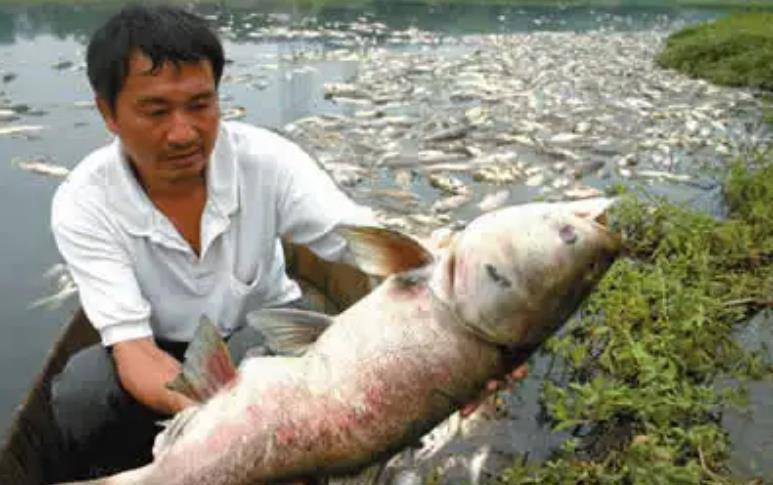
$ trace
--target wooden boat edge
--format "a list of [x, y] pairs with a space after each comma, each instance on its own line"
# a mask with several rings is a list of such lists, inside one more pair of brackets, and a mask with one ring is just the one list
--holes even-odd
[[[0, 450], [0, 483], [22, 485], [44, 484], [55, 464], [44, 462], [39, 450], [49, 450], [48, 455], [55, 455], [59, 440], [53, 427], [48, 395], [49, 382], [63, 369], [69, 357], [82, 348], [98, 342], [98, 334], [89, 323], [84, 312], [80, 308], [72, 316], [47, 354], [42, 370], [37, 374], [32, 385], [15, 411]], [[334, 314], [350, 306], [369, 292], [371, 288], [371, 281], [365, 274], [347, 265], [323, 261], [305, 247], [284, 242], [287, 273], [299, 282], [305, 293], [324, 300], [325, 312]]]

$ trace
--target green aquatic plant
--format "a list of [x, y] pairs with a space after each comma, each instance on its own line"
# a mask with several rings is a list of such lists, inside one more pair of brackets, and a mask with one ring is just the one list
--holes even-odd
[[[729, 217], [721, 221], [662, 200], [626, 195], [613, 215], [614, 224], [623, 235], [628, 254], [615, 263], [581, 313], [561, 335], [548, 341], [547, 349], [560, 360], [564, 379], [544, 384], [542, 402], [553, 429], [569, 431], [571, 436], [553, 458], [543, 463], [518, 462], [506, 471], [500, 481], [510, 484], [557, 483], [735, 483], [726, 465], [730, 444], [720, 418], [727, 406], [744, 405], [743, 381], [773, 377], [773, 369], [762, 350], [743, 349], [734, 338], [737, 330], [755, 313], [773, 304], [773, 156], [764, 160], [731, 166], [724, 185]], [[739, 388], [718, 386], [720, 376], [738, 379]]]
[[761, 115], [763, 122], [767, 123], [771, 127], [773, 127], [773, 93], [765, 93], [761, 95], [762, 107], [762, 111]]
[[656, 57], [656, 63], [662, 67], [675, 69], [690, 76], [709, 80], [720, 85], [757, 87], [773, 91], [773, 13], [760, 11], [752, 12], [737, 13], [722, 19], [686, 28], [673, 34], [667, 39], [665, 49]]

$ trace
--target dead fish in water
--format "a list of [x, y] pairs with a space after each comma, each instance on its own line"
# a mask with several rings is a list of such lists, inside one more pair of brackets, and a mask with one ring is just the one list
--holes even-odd
[[509, 190], [502, 190], [495, 193], [489, 194], [484, 197], [478, 204], [478, 207], [481, 211], [486, 212], [494, 210], [500, 207], [505, 204], [507, 200], [510, 196]]
[[246, 108], [242, 106], [234, 106], [236, 107], [231, 107], [223, 110], [220, 117], [224, 120], [236, 120], [244, 118], [246, 115]]
[[445, 213], [453, 211], [464, 205], [471, 200], [472, 196], [469, 192], [443, 197], [435, 201], [432, 205], [431, 209], [433, 213]]
[[447, 176], [440, 174], [430, 174], [428, 177], [428, 181], [431, 186], [446, 194], [453, 195], [464, 195], [469, 194], [470, 190], [460, 179], [452, 176]]
[[53, 292], [50, 294], [40, 298], [31, 303], [28, 308], [32, 309], [42, 307], [52, 310], [60, 307], [66, 301], [77, 294], [78, 290], [66, 265], [61, 263], [57, 263], [44, 273], [43, 278], [52, 282]]
[[274, 482], [312, 475], [333, 476], [353, 472], [387, 458], [414, 442], [463, 405], [479, 395], [489, 378], [500, 377], [526, 358], [574, 312], [618, 255], [620, 241], [601, 224], [610, 199], [596, 199], [570, 203], [537, 203], [505, 208], [476, 218], [443, 249], [433, 253], [409, 236], [382, 228], [339, 226], [336, 231], [346, 239], [356, 264], [365, 272], [387, 278], [373, 292], [336, 317], [298, 310], [263, 310], [249, 314], [248, 321], [266, 335], [268, 345], [282, 356], [247, 358], [236, 372], [214, 326], [202, 324], [186, 355], [186, 362], [173, 387], [204, 402], [179, 413], [156, 439], [153, 464], [86, 484], [99, 485], [142, 484], [233, 485]]
[[38, 125], [16, 125], [14, 126], [8, 126], [0, 127], [0, 136], [5, 135], [14, 135], [35, 132], [42, 130], [46, 127]]
[[29, 172], [55, 177], [63, 178], [69, 174], [70, 170], [67, 168], [42, 159], [38, 159], [26, 160], [18, 158], [11, 159], [11, 164]]

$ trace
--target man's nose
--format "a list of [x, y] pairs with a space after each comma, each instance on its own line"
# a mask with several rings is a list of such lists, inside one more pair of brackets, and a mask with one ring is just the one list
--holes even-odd
[[170, 126], [167, 135], [167, 142], [171, 145], [187, 145], [196, 140], [197, 134], [192, 121], [184, 112], [178, 111], [174, 111], [170, 119]]

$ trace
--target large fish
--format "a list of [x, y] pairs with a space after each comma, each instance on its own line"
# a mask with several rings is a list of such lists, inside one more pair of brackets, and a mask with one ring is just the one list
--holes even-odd
[[283, 481], [310, 475], [332, 476], [355, 472], [390, 456], [414, 442], [465, 403], [477, 397], [489, 379], [500, 377], [526, 358], [573, 313], [613, 261], [619, 250], [619, 241], [600, 221], [610, 202], [603, 198], [571, 203], [536, 203], [506, 208], [478, 217], [435, 254], [408, 236], [381, 228], [344, 226], [338, 228], [362, 271], [386, 278], [373, 292], [336, 317], [296, 310], [265, 310], [250, 314], [249, 321], [266, 335], [269, 346], [282, 356], [246, 358], [236, 371], [214, 327], [202, 324], [186, 356], [185, 368], [173, 385], [203, 402], [178, 414], [157, 439], [151, 465], [87, 483], [97, 484], [234, 485]]

